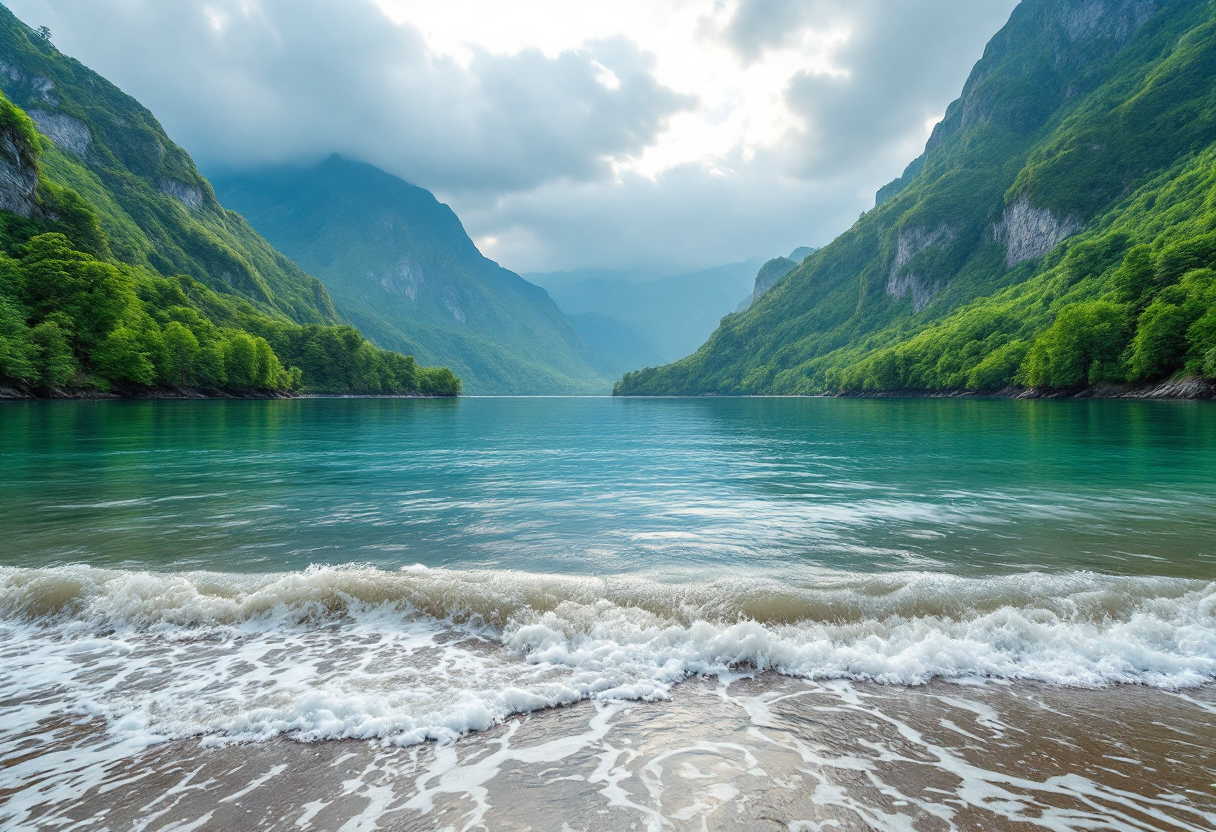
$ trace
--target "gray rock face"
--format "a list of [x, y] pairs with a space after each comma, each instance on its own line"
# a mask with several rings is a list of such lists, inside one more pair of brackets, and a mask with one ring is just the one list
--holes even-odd
[[1072, 8], [1061, 9], [1060, 24], [1066, 36], [1074, 42], [1083, 42], [1101, 39], [1109, 39], [1120, 45], [1126, 43], [1155, 12], [1158, 4], [1155, 0], [1089, 0]]
[[767, 261], [758, 272], [755, 280], [752, 298], [753, 302], [772, 287], [777, 282], [797, 267], [798, 262], [784, 257], [779, 257]]
[[945, 222], [935, 228], [915, 227], [901, 229], [897, 238], [894, 261], [890, 272], [886, 292], [896, 299], [912, 296], [914, 311], [920, 312], [946, 284], [940, 280], [931, 281], [914, 271], [910, 271], [905, 268], [917, 255], [940, 243], [952, 241], [957, 235]]
[[197, 209], [203, 206], [203, 196], [200, 188], [172, 179], [163, 179], [159, 184], [159, 190], [163, 193], [176, 199], [189, 209]]
[[812, 247], [804, 246], [795, 249], [788, 257], [777, 257], [766, 262], [757, 273], [754, 284], [753, 293], [750, 300], [746, 299], [736, 308], [736, 312], [745, 310], [758, 298], [769, 290], [778, 282], [800, 265], [805, 258], [819, 249]]
[[38, 180], [37, 171], [28, 151], [11, 131], [4, 130], [0, 132], [0, 210], [7, 211], [29, 218], [41, 214], [42, 210], [37, 199], [37, 190]]
[[47, 111], [35, 108], [28, 110], [28, 114], [35, 123], [39, 131], [53, 142], [61, 150], [83, 159], [86, 155], [91, 138], [91, 134], [86, 124], [80, 120], [62, 113]]
[[11, 91], [13, 87], [26, 89], [31, 99], [52, 107], [57, 107], [60, 103], [58, 97], [53, 94], [54, 83], [44, 76], [26, 74], [16, 67], [4, 61], [0, 61], [0, 77], [4, 84], [6, 91]]
[[[417, 264], [412, 262], [409, 257], [402, 257], [397, 264], [395, 271], [389, 273], [380, 278], [380, 286], [388, 292], [404, 294], [411, 302], [417, 302], [419, 289], [422, 285], [424, 279], [421, 267]], [[368, 276], [373, 276], [370, 272]]]
[[1058, 218], [1050, 209], [1036, 208], [1030, 204], [1027, 198], [1023, 197], [1006, 207], [1001, 221], [993, 225], [993, 240], [1006, 243], [1006, 267], [1010, 268], [1022, 262], [1047, 253], [1062, 241], [1082, 228], [1082, 224], [1073, 217]]

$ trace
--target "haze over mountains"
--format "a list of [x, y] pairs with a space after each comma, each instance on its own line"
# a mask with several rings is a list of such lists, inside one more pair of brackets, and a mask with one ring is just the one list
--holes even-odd
[[587, 347], [545, 291], [481, 255], [454, 213], [431, 194], [369, 165], [333, 156], [314, 167], [280, 167], [212, 177], [220, 200], [244, 215], [278, 249], [325, 282], [339, 310], [381, 347], [414, 355], [422, 362], [449, 365], [462, 378], [467, 392], [486, 394], [581, 394], [606, 392], [618, 374], [615, 367]]
[[695, 355], [665, 367], [629, 374], [615, 388], [621, 394], [799, 394], [829, 392], [998, 391], [1011, 386], [1075, 392], [1107, 384], [1158, 383], [1175, 376], [1216, 378], [1216, 86], [1216, 26], [1211, 3], [1194, 0], [1024, 0], [989, 44], [962, 91], [902, 177], [878, 191], [877, 206], [740, 314], [730, 316]]
[[755, 259], [689, 273], [653, 278], [629, 272], [584, 271], [526, 275], [534, 282], [545, 287], [561, 309], [570, 316], [576, 327], [585, 326], [586, 315], [607, 317], [634, 334], [640, 344], [661, 363], [676, 360], [694, 352], [716, 328], [722, 316], [732, 311], [742, 297], [750, 295], [756, 272], [764, 260]]

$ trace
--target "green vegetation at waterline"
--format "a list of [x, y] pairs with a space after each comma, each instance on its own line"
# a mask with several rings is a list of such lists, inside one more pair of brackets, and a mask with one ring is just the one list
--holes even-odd
[[199, 388], [216, 393], [266, 394], [287, 392], [456, 395], [460, 382], [449, 370], [418, 367], [413, 358], [377, 349], [337, 316], [322, 285], [269, 246], [236, 215], [221, 208], [186, 154], [171, 143], [149, 113], [91, 71], [62, 55], [0, 6], [0, 82], [29, 112], [0, 94], [0, 385], [31, 393], [117, 391], [137, 394], [152, 388]]
[[446, 369], [419, 368], [413, 358], [374, 349], [352, 327], [291, 324], [274, 320], [219, 296], [187, 277], [165, 278], [145, 268], [99, 259], [76, 248], [64, 233], [48, 231], [23, 238], [12, 229], [37, 230], [38, 222], [14, 223], [18, 216], [7, 214], [0, 258], [0, 382], [31, 390], [132, 391], [150, 387], [199, 388], [246, 393], [280, 392], [304, 389], [323, 392], [458, 394], [460, 382]]
[[879, 205], [827, 247], [814, 254], [743, 313], [727, 317], [706, 345], [683, 362], [627, 375], [616, 386], [617, 394], [646, 394], [998, 391], [1011, 385], [1067, 389], [1109, 383], [1148, 383], [1179, 375], [1216, 377], [1216, 159], [1216, 24], [1208, 3], [1191, 0], [1077, 2], [1073, 0], [1028, 0], [1017, 7], [916, 161], [879, 195]]

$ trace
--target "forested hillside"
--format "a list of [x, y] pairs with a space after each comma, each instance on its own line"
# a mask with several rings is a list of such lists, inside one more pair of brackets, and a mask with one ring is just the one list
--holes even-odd
[[138, 391], [152, 387], [202, 389], [213, 393], [326, 392], [456, 394], [460, 383], [450, 371], [420, 368], [412, 358], [376, 349], [337, 315], [323, 286], [272, 248], [236, 214], [223, 209], [185, 152], [171, 143], [149, 112], [94, 73], [66, 56], [0, 6], [0, 126], [0, 385], [28, 392]]
[[241, 212], [277, 248], [326, 282], [340, 311], [381, 347], [409, 352], [425, 361], [449, 365], [459, 373], [469, 392], [485, 394], [607, 393], [617, 372], [607, 373], [545, 291], [480, 254], [455, 213], [428, 191], [371, 166], [335, 155], [315, 166], [270, 168], [214, 177], [215, 187], [223, 202]]
[[1181, 376], [1216, 377], [1216, 68], [1216, 27], [1210, 2], [1192, 0], [1025, 0], [989, 44], [958, 99], [903, 176], [879, 191], [878, 204], [832, 244], [815, 253], [741, 314], [729, 316], [697, 354], [669, 366], [627, 374], [615, 387], [618, 394], [996, 391], [1013, 386], [1075, 391], [1091, 385], [1145, 383]]

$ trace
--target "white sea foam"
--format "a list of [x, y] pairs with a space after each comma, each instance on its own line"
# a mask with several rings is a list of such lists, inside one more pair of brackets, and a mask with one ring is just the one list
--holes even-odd
[[317, 568], [285, 574], [150, 573], [68, 566], [43, 569], [0, 568], [0, 687], [6, 694], [0, 740], [43, 731], [63, 713], [104, 718], [115, 742], [148, 743], [162, 738], [205, 735], [209, 741], [256, 740], [284, 733], [302, 739], [363, 737], [409, 744], [486, 728], [509, 715], [588, 698], [656, 699], [689, 674], [737, 674], [768, 670], [815, 679], [865, 679], [902, 684], [988, 677], [1090, 687], [1129, 682], [1177, 690], [1216, 680], [1216, 583], [1180, 579], [1038, 574], [972, 580], [927, 573], [867, 576], [825, 573], [797, 584], [767, 579], [672, 583], [634, 577], [600, 579], [434, 569]]

